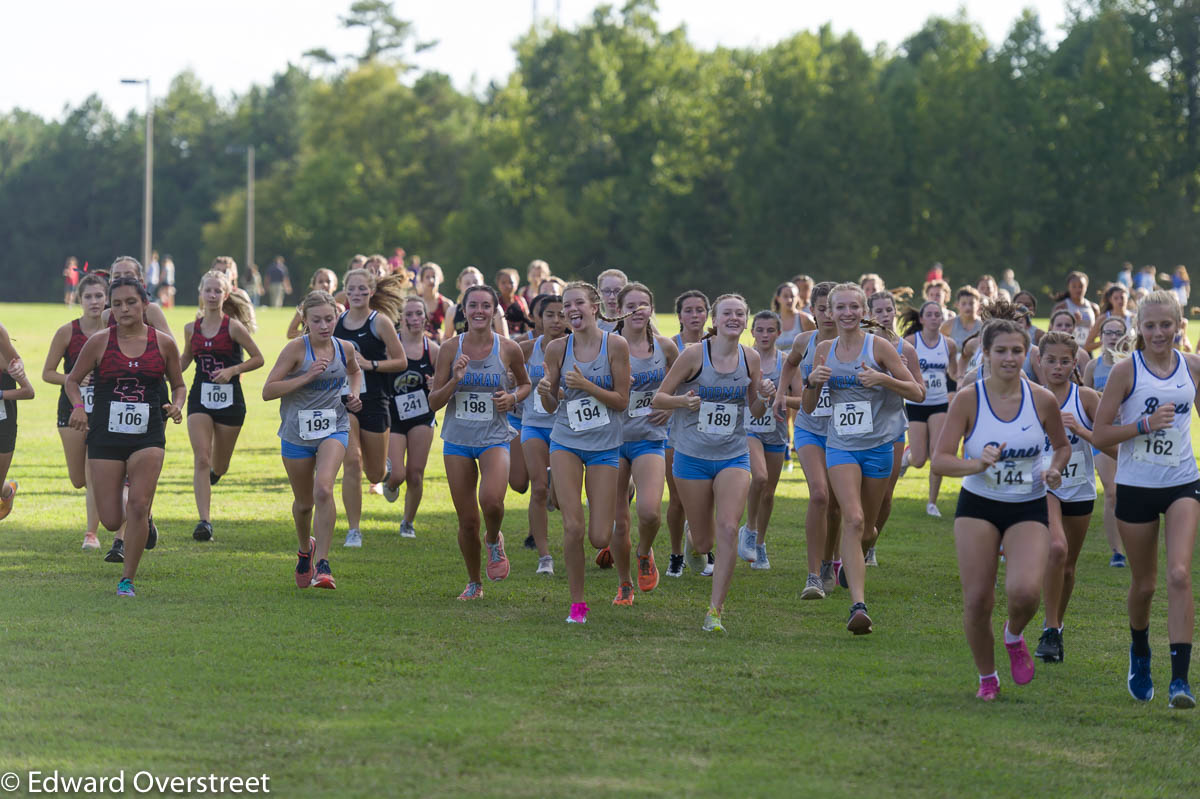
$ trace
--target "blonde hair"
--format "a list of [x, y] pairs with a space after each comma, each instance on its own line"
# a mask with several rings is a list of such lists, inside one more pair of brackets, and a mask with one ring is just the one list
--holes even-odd
[[566, 291], [579, 290], [584, 292], [590, 301], [596, 308], [596, 318], [611, 322], [619, 322], [631, 314], [618, 315], [612, 318], [604, 313], [604, 303], [597, 287], [585, 281], [571, 281], [563, 287], [562, 294], [565, 298]]
[[1139, 302], [1135, 319], [1136, 334], [1134, 348], [1138, 350], [1145, 350], [1145, 342], [1140, 331], [1141, 324], [1145, 310], [1148, 306], [1161, 305], [1167, 306], [1172, 310], [1177, 328], [1182, 328], [1183, 316], [1182, 309], [1175, 294], [1171, 291], [1160, 289], [1149, 293]]
[[459, 293], [455, 304], [461, 304], [465, 293], [464, 289], [461, 286], [461, 282], [464, 277], [469, 274], [473, 274], [477, 276], [478, 280], [478, 285], [485, 285], [486, 281], [481, 271], [474, 266], [466, 266], [458, 275], [455, 282], [455, 286]]
[[619, 279], [623, 285], [628, 283], [629, 279], [623, 271], [613, 268], [609, 268], [601, 272], [597, 277], [596, 286], [597, 286], [606, 278], [614, 277]]
[[310, 279], [309, 288], [314, 290], [318, 278], [323, 274], [328, 274], [332, 280], [332, 290], [336, 291], [339, 284], [338, 278], [336, 274], [333, 270], [326, 268], [318, 268]]
[[234, 293], [231, 281], [227, 273], [218, 269], [212, 269], [201, 276], [198, 286], [198, 291], [202, 291], [205, 283], [210, 280], [215, 280], [219, 283], [223, 296], [221, 307], [222, 312], [237, 320], [251, 332], [256, 331], [255, 320], [252, 306], [241, 294]]
[[337, 312], [337, 304], [332, 295], [322, 290], [312, 290], [301, 301], [297, 307], [297, 311], [300, 315], [303, 325], [307, 330], [307, 312], [313, 308], [320, 307], [327, 304]]
[[721, 303], [727, 300], [735, 300], [741, 303], [748, 317], [750, 313], [749, 305], [742, 295], [734, 293], [728, 293], [719, 296], [713, 301], [710, 310], [710, 318], [711, 324], [703, 338], [706, 339], [711, 338], [717, 335], [716, 322], [716, 318], [719, 307]]
[[837, 293], [850, 292], [856, 295], [859, 299], [862, 306], [864, 317], [869, 314], [869, 306], [866, 293], [859, 284], [846, 282], [835, 285], [829, 292], [830, 302], [832, 302], [832, 296]]
[[403, 305], [406, 298], [407, 275], [392, 274], [378, 279], [367, 268], [358, 268], [347, 271], [343, 278], [343, 284], [347, 285], [352, 277], [362, 277], [366, 280], [371, 293], [368, 304], [370, 309], [381, 313], [390, 319], [393, 325], [401, 319]]

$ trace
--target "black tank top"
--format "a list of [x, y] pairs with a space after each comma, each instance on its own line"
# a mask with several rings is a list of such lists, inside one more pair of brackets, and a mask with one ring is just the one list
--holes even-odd
[[[351, 343], [362, 356], [369, 361], [380, 361], [388, 359], [386, 345], [375, 333], [374, 326], [378, 311], [371, 311], [365, 323], [360, 327], [352, 330], [346, 327], [345, 320], [348, 312], [344, 312], [339, 318], [333, 336]], [[364, 377], [364, 388], [361, 396], [379, 397], [389, 395], [388, 386], [391, 375], [367, 369], [363, 371]]]

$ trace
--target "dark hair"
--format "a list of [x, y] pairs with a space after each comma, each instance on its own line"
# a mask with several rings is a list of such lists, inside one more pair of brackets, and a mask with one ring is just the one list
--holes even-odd
[[83, 275], [74, 292], [77, 300], [80, 300], [86, 288], [92, 285], [98, 285], [104, 289], [106, 297], [108, 296], [108, 278], [107, 273], [98, 272], [94, 272]]
[[139, 280], [127, 277], [123, 277], [113, 280], [108, 286], [108, 296], [110, 306], [113, 291], [118, 288], [129, 287], [135, 288], [139, 296], [144, 304], [149, 304], [150, 300], [150, 296], [144, 284]]
[[[1052, 295], [1052, 299], [1057, 303], [1065, 300], [1070, 296], [1069, 285], [1072, 281], [1077, 279], [1082, 281], [1086, 286], [1089, 282], [1087, 274], [1081, 271], [1075, 270], [1068, 274], [1065, 282], [1068, 288], [1063, 291], [1056, 294]], [[1086, 292], [1082, 298], [1086, 303]]]
[[1119, 283], [1114, 283], [1107, 287], [1103, 294], [1100, 310], [1101, 314], [1111, 312], [1112, 308], [1112, 296], [1119, 291], [1122, 291], [1129, 295], [1129, 291], [1127, 287]]
[[676, 297], [674, 304], [677, 317], [681, 314], [683, 304], [687, 299], [696, 298], [700, 299], [704, 302], [706, 314], [711, 310], [711, 304], [706, 294], [698, 290], [687, 290]]
[[981, 346], [984, 352], [989, 352], [996, 337], [1002, 334], [1016, 333], [1022, 336], [1026, 352], [1030, 347], [1030, 338], [1027, 331], [1020, 322], [1004, 318], [998, 318], [986, 322], [981, 333]]
[[536, 295], [530, 304], [530, 316], [538, 317], [544, 313], [542, 306], [556, 302], [562, 304], [562, 299], [561, 295], [545, 294]]
[[1073, 327], [1075, 325], [1074, 314], [1070, 311], [1065, 309], [1060, 309], [1052, 313], [1048, 321], [1048, 332], [1053, 330], [1054, 320], [1061, 315], [1066, 315], [1071, 319]]
[[499, 296], [495, 289], [486, 284], [477, 284], [466, 289], [461, 298], [460, 305], [465, 306], [470, 294], [475, 291], [486, 291], [492, 299], [494, 308], [499, 308]]
[[941, 309], [941, 304], [934, 301], [928, 300], [916, 307], [910, 307], [901, 313], [898, 319], [899, 325], [901, 329], [901, 335], [905, 336], [917, 334], [922, 330], [923, 326], [921, 319], [924, 309], [928, 306], [932, 305]]
[[[1067, 347], [1071, 354], [1072, 359], [1076, 359], [1079, 346], [1073, 335], [1058, 331], [1049, 331], [1043, 335], [1039, 345], [1039, 359], [1044, 357], [1048, 346], [1061, 345]], [[1079, 373], [1077, 361], [1069, 377], [1069, 381], [1078, 384], [1083, 382]]]
[[756, 313], [752, 318], [750, 327], [752, 331], [754, 326], [759, 321], [765, 320], [772, 321], [776, 324], [777, 331], [782, 331], [782, 324], [781, 319], [775, 311], [763, 309]]
[[[1018, 305], [1023, 305], [1033, 312], [1036, 312], [1037, 308], [1037, 300], [1034, 294], [1026, 289], [1018, 292], [1017, 294], [1011, 298], [1014, 303]], [[1023, 295], [1028, 296], [1032, 303], [1023, 303], [1017, 302], [1017, 298]]]
[[[629, 281], [623, 286], [618, 295], [618, 309], [622, 308], [625, 298], [634, 291], [646, 294], [649, 298], [652, 311], [655, 305], [655, 300], [652, 290], [644, 284], [638, 281]], [[648, 339], [653, 343], [653, 337], [658, 334], [652, 313], [648, 322]], [[624, 322], [628, 315], [620, 317], [614, 330], [620, 335], [624, 335]]]

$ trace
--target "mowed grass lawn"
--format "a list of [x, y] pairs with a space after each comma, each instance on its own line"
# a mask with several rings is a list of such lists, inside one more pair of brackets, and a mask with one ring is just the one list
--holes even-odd
[[[230, 471], [214, 491], [215, 542], [196, 544], [190, 448], [184, 426], [169, 425], [167, 458], [154, 507], [161, 543], [142, 560], [134, 601], [114, 596], [120, 568], [81, 548], [84, 496], [70, 487], [54, 422], [57, 389], [36, 381], [37, 399], [21, 403], [19, 439], [11, 475], [22, 484], [14, 512], [0, 526], [0, 772], [38, 770], [79, 776], [150, 770], [160, 775], [269, 775], [272, 792], [283, 796], [1012, 796], [1039, 793], [1098, 796], [1197, 796], [1200, 712], [1168, 712], [1165, 586], [1160, 586], [1151, 629], [1159, 696], [1146, 706], [1127, 695], [1126, 571], [1111, 569], [1098, 512], [1081, 559], [1076, 593], [1066, 620], [1066, 663], [1039, 669], [1032, 685], [1013, 687], [1000, 645], [1002, 698], [989, 706], [975, 700], [976, 675], [960, 629], [961, 602], [951, 534], [957, 481], [946, 481], [940, 521], [925, 516], [926, 470], [902, 479], [867, 587], [875, 634], [855, 639], [844, 628], [849, 599], [841, 589], [826, 601], [803, 603], [805, 486], [800, 469], [784, 473], [768, 541], [773, 569], [761, 573], [739, 563], [726, 609], [727, 636], [700, 632], [710, 582], [689, 573], [637, 598], [634, 608], [613, 608], [616, 572], [587, 568], [588, 625], [570, 627], [560, 519], [551, 514], [551, 545], [558, 567], [553, 578], [535, 576], [536, 554], [520, 547], [527, 530], [525, 497], [510, 492], [505, 524], [512, 574], [475, 603], [455, 601], [466, 580], [437, 439], [414, 541], [397, 537], [401, 506], [366, 495], [362, 550], [341, 549], [346, 523], [339, 517], [332, 556], [337, 591], [297, 590], [292, 579], [296, 536], [277, 442], [278, 404], [259, 400], [265, 368], [244, 378], [250, 412]], [[73, 315], [60, 306], [6, 304], [0, 314], [31, 374], [38, 375], [53, 330]], [[260, 310], [258, 340], [270, 367], [281, 346], [290, 311]], [[168, 314], [178, 337], [194, 310], [184, 307]], [[665, 526], [655, 550], [665, 571], [668, 547]]]

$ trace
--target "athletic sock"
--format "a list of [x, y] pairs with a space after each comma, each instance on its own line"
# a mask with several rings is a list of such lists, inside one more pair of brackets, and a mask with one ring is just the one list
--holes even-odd
[[1140, 657], [1148, 657], [1151, 653], [1148, 638], [1149, 625], [1141, 630], [1130, 628], [1133, 655]]
[[994, 670], [991, 674], [987, 675], [979, 675], [979, 679], [980, 685], [986, 679], [998, 679], [998, 672]]
[[1009, 645], [1018, 643], [1023, 640], [1023, 635], [1020, 634], [1015, 636], [1010, 633], [1008, 629], [1008, 625], [1006, 623], [1004, 630], [1004, 642]]
[[1178, 643], [1171, 643], [1170, 648], [1172, 675], [1172, 681], [1177, 680], [1182, 680], [1186, 683], [1188, 680], [1188, 675], [1192, 648], [1192, 644]]

